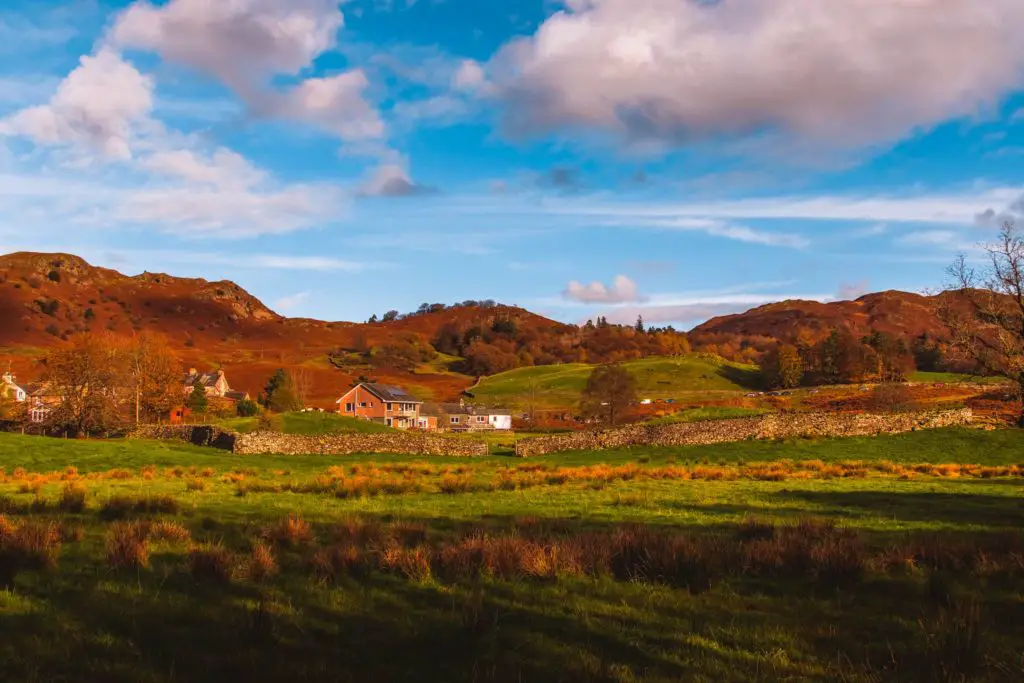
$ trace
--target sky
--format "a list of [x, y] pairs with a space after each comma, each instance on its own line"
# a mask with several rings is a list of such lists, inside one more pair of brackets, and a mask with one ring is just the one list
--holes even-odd
[[1024, 216], [1024, 40], [1024, 2], [1014, 0], [436, 0], [170, 0], [161, 2], [4, 0], [0, 16], [0, 251], [66, 251], [129, 274], [146, 271], [235, 281], [284, 315], [358, 321], [391, 309], [410, 312], [421, 304], [491, 298], [575, 324], [595, 317], [689, 328], [708, 318], [784, 299], [837, 300], [888, 289], [924, 292], [942, 288], [945, 268], [959, 252], [978, 262], [1003, 221]]

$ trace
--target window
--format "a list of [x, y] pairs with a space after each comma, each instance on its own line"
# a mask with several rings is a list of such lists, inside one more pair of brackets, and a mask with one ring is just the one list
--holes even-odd
[[368, 407], [367, 404], [367, 402], [360, 402], [360, 404], [359, 404], [361, 408], [365, 408]]
[[478, 424], [479, 423], [486, 423], [487, 421], [487, 417], [485, 416], [477, 416], [476, 420]]
[[450, 419], [451, 424], [459, 424], [460, 422], [460, 417], [458, 416], [451, 416]]
[[391, 403], [387, 403], [386, 405], [386, 409], [389, 411], [393, 411], [394, 409], [394, 404]]
[[354, 404], [350, 402], [345, 404], [345, 412], [353, 412], [354, 408]]

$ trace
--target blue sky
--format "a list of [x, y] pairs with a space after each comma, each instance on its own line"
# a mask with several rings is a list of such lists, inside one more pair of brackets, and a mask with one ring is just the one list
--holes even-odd
[[171, 0], [163, 2], [6, 2], [0, 16], [0, 250], [68, 251], [124, 272], [154, 271], [236, 281], [283, 314], [358, 321], [389, 309], [414, 310], [420, 303], [492, 298], [574, 323], [596, 316], [689, 327], [711, 316], [786, 298], [833, 300], [885, 289], [926, 290], [942, 286], [944, 268], [959, 251], [976, 260], [1001, 221], [1024, 213], [1024, 46], [1015, 29], [1024, 18], [1020, 0], [852, 0], [830, 4], [814, 0], [350, 0]]

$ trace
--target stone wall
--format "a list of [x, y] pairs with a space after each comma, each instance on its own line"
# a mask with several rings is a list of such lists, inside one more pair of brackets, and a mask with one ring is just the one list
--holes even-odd
[[563, 451], [611, 449], [638, 446], [691, 446], [740, 441], [750, 439], [777, 439], [801, 437], [841, 437], [899, 433], [923, 429], [968, 425], [974, 419], [971, 410], [967, 408], [942, 412], [894, 414], [777, 413], [759, 417], [658, 425], [639, 424], [602, 431], [591, 431], [526, 439], [517, 442], [516, 453], [522, 458]]
[[489, 454], [486, 442], [440, 437], [414, 433], [345, 434], [314, 436], [287, 435], [274, 432], [258, 432], [236, 436], [234, 447], [234, 453], [244, 455], [275, 454], [292, 455], [344, 455], [366, 453], [376, 453], [442, 456], [483, 456]]
[[140, 439], [167, 440], [180, 441], [200, 446], [216, 448], [226, 450], [233, 450], [239, 435], [234, 432], [210, 425], [142, 425], [129, 435], [129, 438]]

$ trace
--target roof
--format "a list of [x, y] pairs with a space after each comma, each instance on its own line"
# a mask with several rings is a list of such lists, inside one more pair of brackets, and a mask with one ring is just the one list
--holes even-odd
[[211, 372], [209, 373], [190, 373], [186, 374], [183, 383], [188, 386], [194, 386], [198, 380], [204, 387], [215, 387], [222, 374], [219, 372]]
[[229, 391], [224, 393], [225, 398], [237, 401], [246, 400], [250, 398], [248, 392], [240, 391]]
[[511, 411], [503, 409], [492, 409], [485, 406], [473, 405], [465, 405], [457, 403], [426, 403], [421, 410], [421, 414], [429, 416], [462, 415], [511, 416]]
[[442, 417], [449, 415], [455, 415], [472, 414], [469, 408], [457, 403], [425, 403], [421, 410], [421, 415], [429, 416]]
[[423, 403], [421, 401], [410, 394], [403, 388], [391, 385], [387, 385], [374, 383], [364, 383], [357, 385], [363, 387], [385, 402]]

